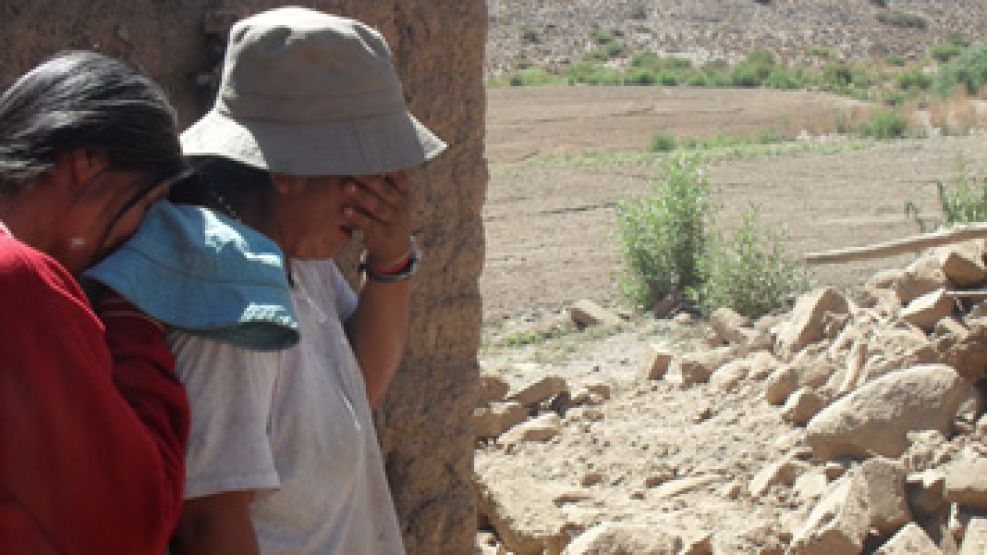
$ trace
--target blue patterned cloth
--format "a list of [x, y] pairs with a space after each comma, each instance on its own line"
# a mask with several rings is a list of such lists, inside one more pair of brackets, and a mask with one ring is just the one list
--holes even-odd
[[160, 201], [150, 208], [137, 231], [121, 248], [84, 273], [84, 279], [102, 284], [112, 289], [150, 316], [174, 328], [253, 350], [277, 350], [289, 347], [299, 341], [298, 323], [293, 310], [282, 254], [277, 245], [262, 234], [235, 220], [205, 208]]

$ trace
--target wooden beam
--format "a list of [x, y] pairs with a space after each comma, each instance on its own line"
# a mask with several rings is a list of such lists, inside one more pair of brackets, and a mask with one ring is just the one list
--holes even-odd
[[923, 234], [892, 241], [864, 246], [819, 252], [806, 254], [803, 259], [808, 264], [812, 265], [838, 263], [894, 256], [922, 250], [927, 248], [976, 239], [987, 239], [987, 223], [977, 223], [959, 226], [927, 234]]

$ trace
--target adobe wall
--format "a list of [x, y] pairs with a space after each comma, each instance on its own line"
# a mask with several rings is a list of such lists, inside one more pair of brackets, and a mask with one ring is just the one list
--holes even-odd
[[[419, 240], [426, 254], [415, 288], [409, 349], [379, 418], [379, 430], [395, 498], [410, 554], [470, 553], [475, 531], [475, 510], [471, 482], [473, 441], [470, 425], [472, 387], [479, 369], [476, 358], [482, 316], [477, 282], [485, 250], [480, 215], [487, 179], [483, 148], [485, 99], [482, 84], [482, 67], [487, 24], [485, 0], [325, 0], [294, 3], [361, 19], [384, 32], [396, 57], [412, 111], [451, 145], [447, 153], [414, 175]], [[205, 34], [205, 13], [224, 8], [243, 15], [286, 2], [250, 0], [219, 2], [212, 0], [8, 0], [0, 4], [0, 85], [4, 86], [44, 57], [64, 48], [92, 49], [120, 57], [141, 66], [167, 88], [184, 126], [200, 115], [212, 101], [207, 75], [221, 57], [223, 40]], [[211, 27], [224, 25], [212, 18]]]

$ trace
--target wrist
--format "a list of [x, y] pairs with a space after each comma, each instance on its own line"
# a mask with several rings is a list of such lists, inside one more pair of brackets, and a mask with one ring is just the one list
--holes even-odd
[[421, 251], [414, 236], [409, 236], [409, 247], [406, 253], [399, 258], [393, 259], [385, 265], [378, 265], [371, 260], [371, 256], [366, 253], [359, 266], [359, 271], [364, 272], [368, 280], [383, 283], [394, 282], [410, 278], [416, 271], [422, 255]]

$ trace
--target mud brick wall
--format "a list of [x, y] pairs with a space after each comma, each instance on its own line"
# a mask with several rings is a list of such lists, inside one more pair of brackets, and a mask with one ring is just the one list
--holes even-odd
[[[410, 554], [470, 553], [474, 536], [475, 510], [471, 484], [472, 461], [471, 396], [478, 369], [476, 354], [480, 336], [481, 308], [477, 282], [485, 250], [480, 215], [487, 179], [483, 148], [485, 99], [481, 80], [487, 21], [485, 0], [324, 0], [293, 3], [360, 19], [380, 29], [392, 47], [413, 113], [448, 142], [451, 148], [439, 159], [413, 174], [418, 235], [426, 256], [416, 280], [408, 351], [377, 422], [395, 499]], [[0, 85], [4, 86], [45, 57], [65, 48], [92, 49], [116, 56], [140, 66], [164, 86], [178, 110], [183, 127], [198, 117], [212, 102], [209, 76], [222, 56], [222, 29], [235, 17], [287, 3], [258, 0], [88, 0], [8, 0], [0, 4]]]

